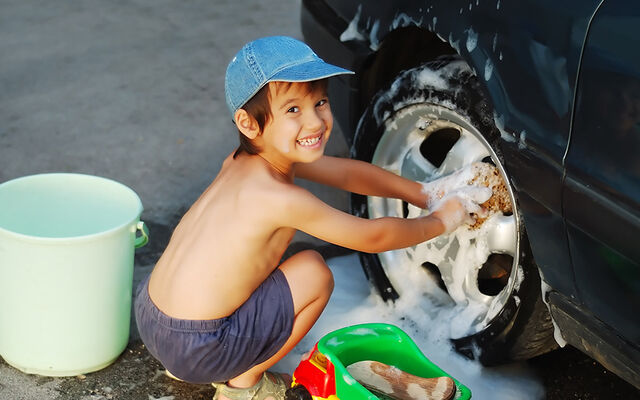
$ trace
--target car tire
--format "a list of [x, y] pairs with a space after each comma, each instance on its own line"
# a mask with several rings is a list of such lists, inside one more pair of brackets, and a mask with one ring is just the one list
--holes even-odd
[[313, 400], [312, 396], [306, 388], [301, 385], [297, 384], [289, 389], [285, 392], [285, 400]]
[[[370, 162], [416, 181], [430, 180], [476, 161], [490, 162], [497, 167], [508, 189], [514, 212], [496, 216], [496, 226], [481, 234], [491, 238], [485, 261], [464, 267], [463, 280], [459, 279], [461, 267], [445, 257], [441, 262], [427, 262], [416, 256], [434, 253], [439, 241], [451, 240], [444, 235], [412, 248], [377, 254], [360, 253], [360, 257], [365, 273], [384, 300], [393, 301], [415, 286], [415, 270], [423, 270], [460, 308], [477, 301], [487, 306], [486, 314], [477, 316], [469, 330], [450, 334], [454, 347], [461, 353], [471, 358], [477, 358], [485, 365], [495, 365], [509, 361], [527, 359], [557, 347], [553, 335], [553, 325], [546, 307], [542, 300], [540, 276], [533, 259], [515, 196], [499, 152], [500, 132], [496, 127], [492, 108], [481, 93], [478, 80], [467, 64], [457, 58], [447, 57], [401, 72], [389, 86], [375, 95], [361, 117], [354, 139], [351, 154], [353, 158]], [[351, 200], [352, 213], [361, 217], [374, 218], [390, 215], [408, 218], [425, 212], [399, 200], [354, 195]], [[410, 271], [398, 270], [398, 264], [409, 265]], [[479, 246], [480, 238], [469, 242], [471, 246]], [[453, 254], [457, 261], [461, 246], [458, 242], [458, 254]]]

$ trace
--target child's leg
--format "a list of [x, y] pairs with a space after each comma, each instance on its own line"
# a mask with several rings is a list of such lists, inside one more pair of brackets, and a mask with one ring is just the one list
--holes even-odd
[[284, 274], [289, 284], [293, 299], [295, 318], [291, 335], [280, 350], [273, 356], [264, 362], [255, 366], [246, 372], [230, 380], [226, 385], [240, 388], [253, 386], [261, 377], [263, 373], [286, 355], [308, 332], [319, 317], [327, 304], [334, 286], [333, 275], [320, 254], [310, 249], [296, 254], [285, 261], [279, 267]]

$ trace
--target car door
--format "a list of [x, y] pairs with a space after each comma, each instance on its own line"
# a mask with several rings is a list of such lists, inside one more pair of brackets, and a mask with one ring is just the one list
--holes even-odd
[[640, 51], [640, 2], [621, 0], [605, 0], [593, 18], [584, 49], [578, 87], [576, 107], [570, 145], [565, 161], [566, 175], [563, 197], [563, 211], [566, 218], [571, 257], [574, 266], [576, 287], [584, 308], [611, 327], [628, 341], [640, 346], [640, 321], [637, 314], [640, 306]]

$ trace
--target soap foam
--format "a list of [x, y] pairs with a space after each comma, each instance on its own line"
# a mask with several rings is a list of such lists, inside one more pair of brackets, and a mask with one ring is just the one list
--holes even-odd
[[[357, 255], [353, 255], [327, 260], [335, 278], [335, 289], [327, 308], [312, 329], [290, 353], [272, 369], [292, 374], [302, 355], [311, 349], [320, 338], [331, 331], [354, 324], [380, 322], [393, 324], [404, 330], [416, 343], [421, 350], [429, 359], [472, 391], [474, 399], [512, 400], [540, 400], [545, 398], [544, 389], [541, 382], [524, 363], [514, 363], [500, 367], [488, 368], [484, 367], [476, 361], [469, 360], [454, 351], [449, 341], [450, 335], [449, 323], [464, 310], [450, 301], [445, 301], [446, 296], [425, 296], [423, 292], [406, 293], [394, 303], [385, 303], [370, 287], [362, 270]], [[437, 286], [433, 284], [429, 290], [437, 291]]]

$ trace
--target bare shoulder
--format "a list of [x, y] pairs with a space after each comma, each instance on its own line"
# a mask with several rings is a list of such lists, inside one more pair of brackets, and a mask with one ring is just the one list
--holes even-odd
[[225, 160], [220, 177], [220, 184], [236, 193], [238, 201], [251, 203], [256, 208], [262, 208], [269, 206], [273, 209], [286, 208], [287, 200], [293, 196], [297, 196], [301, 189], [293, 183], [287, 182], [277, 176], [273, 171], [265, 167], [264, 163], [254, 158], [248, 157], [238, 157], [237, 159]]
[[292, 211], [292, 208], [303, 199], [308, 196], [313, 196], [307, 190], [298, 186], [293, 183], [285, 182], [267, 176], [255, 180], [251, 186], [245, 188], [245, 192], [243, 197], [259, 202], [264, 206], [268, 205], [273, 212], [287, 212]]

